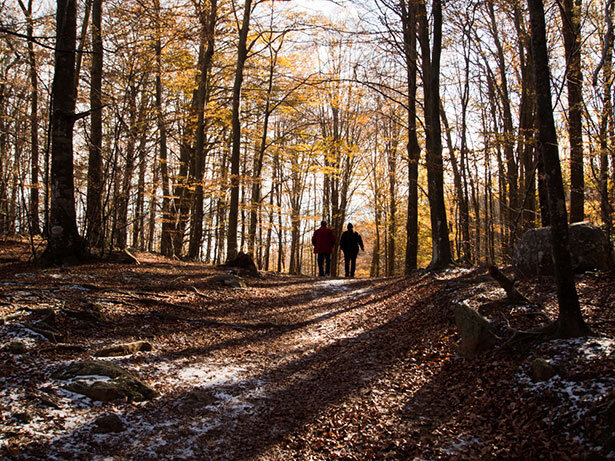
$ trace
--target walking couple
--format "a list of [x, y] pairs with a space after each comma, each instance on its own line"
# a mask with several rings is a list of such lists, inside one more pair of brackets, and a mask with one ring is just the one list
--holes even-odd
[[[318, 266], [319, 270], [319, 276], [330, 276], [331, 270], [331, 255], [334, 249], [336, 242], [336, 238], [333, 230], [327, 227], [327, 221], [321, 221], [321, 227], [314, 232], [312, 239], [312, 243], [314, 247], [314, 251], [317, 255]], [[345, 266], [345, 277], [354, 277], [356, 265], [356, 260], [359, 250], [359, 248], [364, 251], [364, 247], [362, 239], [359, 233], [353, 230], [353, 225], [349, 223], [347, 226], [348, 231], [343, 232], [340, 241], [340, 248], [344, 254]]]

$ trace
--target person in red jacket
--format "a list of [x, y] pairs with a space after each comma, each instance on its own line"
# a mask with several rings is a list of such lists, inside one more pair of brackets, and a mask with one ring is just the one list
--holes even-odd
[[312, 239], [312, 243], [314, 247], [314, 252], [319, 256], [317, 257], [319, 270], [319, 276], [329, 276], [331, 271], [331, 254], [335, 245], [336, 240], [334, 232], [327, 226], [327, 221], [321, 221], [321, 227], [314, 232]]

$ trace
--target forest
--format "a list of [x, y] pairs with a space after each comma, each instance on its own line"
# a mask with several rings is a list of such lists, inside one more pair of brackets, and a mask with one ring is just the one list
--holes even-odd
[[[537, 106], [527, 5], [520, 1], [450, 2], [445, 7], [390, 1], [336, 3], [264, 1], [246, 2], [104, 3], [87, 0], [84, 4], [62, 3], [56, 11], [68, 14], [69, 30], [56, 30], [54, 5], [2, 2], [1, 104], [0, 233], [48, 237], [54, 224], [54, 206], [66, 225], [74, 258], [129, 247], [184, 259], [222, 263], [239, 251], [252, 254], [259, 269], [313, 275], [315, 265], [309, 238], [321, 219], [329, 220], [338, 238], [348, 221], [354, 221], [369, 242], [370, 254], [361, 261], [362, 273], [373, 276], [409, 273], [421, 266], [443, 267], [451, 263], [508, 263], [516, 241], [525, 230], [549, 224], [545, 171], [537, 147]], [[600, 224], [611, 239], [614, 180], [612, 74], [612, 3], [555, 1], [544, 10], [553, 112], [570, 222], [588, 220]], [[72, 145], [54, 144], [54, 134], [71, 129]], [[72, 112], [71, 120], [50, 120], [50, 112]], [[37, 243], [33, 249], [38, 256], [45, 246]], [[54, 40], [66, 40], [59, 49]]]
[[[516, 458], [601, 459], [615, 456], [615, 367], [614, 221], [615, 187], [614, 0], [55, 0], [0, 0], [0, 383], [0, 455], [12, 459], [200, 459], [440, 459]], [[335, 234], [330, 277], [320, 278], [312, 236], [324, 219]], [[340, 236], [351, 222], [366, 246], [357, 258], [357, 279], [345, 278]]]

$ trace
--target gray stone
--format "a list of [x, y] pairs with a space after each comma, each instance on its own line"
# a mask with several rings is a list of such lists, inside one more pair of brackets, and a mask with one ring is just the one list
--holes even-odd
[[[607, 270], [609, 266], [608, 255], [608, 241], [603, 231], [592, 223], [585, 222], [581, 223], [575, 223], [569, 226], [570, 245], [573, 268], [575, 272], [579, 273], [589, 270]], [[514, 250], [513, 263], [516, 276], [524, 278], [539, 275], [553, 275], [554, 271], [550, 238], [550, 226], [527, 231], [517, 243]]]
[[220, 274], [212, 277], [210, 280], [212, 282], [222, 284], [234, 288], [246, 288], [247, 286], [244, 280], [236, 275], [230, 274]]
[[546, 381], [558, 374], [557, 369], [547, 360], [543, 358], [537, 358], [531, 362], [530, 377], [535, 381]]
[[138, 342], [126, 343], [118, 344], [106, 347], [97, 351], [94, 355], [98, 357], [104, 357], [123, 356], [133, 354], [140, 351], [152, 351], [152, 346], [150, 342], [144, 341], [136, 341]]
[[108, 413], [110, 414], [105, 414], [97, 418], [94, 422], [96, 428], [96, 432], [101, 433], [116, 433], [123, 432], [126, 428], [126, 427], [123, 421], [117, 414], [113, 413]]
[[469, 356], [473, 356], [480, 352], [488, 349], [494, 346], [497, 340], [497, 336], [495, 335], [491, 326], [487, 319], [482, 316], [477, 312], [465, 303], [458, 303], [454, 309], [456, 325], [462, 338], [459, 348], [460, 355]]

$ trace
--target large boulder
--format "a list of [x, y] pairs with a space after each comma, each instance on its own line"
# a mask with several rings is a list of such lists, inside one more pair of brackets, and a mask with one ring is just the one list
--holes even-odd
[[[609, 266], [609, 244], [603, 231], [593, 224], [586, 222], [570, 224], [569, 228], [570, 244], [573, 269], [577, 274], [588, 270], [607, 270]], [[513, 259], [513, 264], [517, 277], [526, 278], [538, 275], [554, 275], [554, 266], [552, 257], [550, 227], [544, 227], [527, 231], [517, 243], [514, 250]]]

